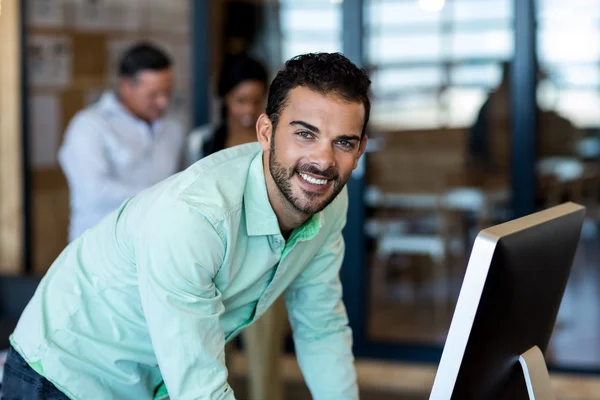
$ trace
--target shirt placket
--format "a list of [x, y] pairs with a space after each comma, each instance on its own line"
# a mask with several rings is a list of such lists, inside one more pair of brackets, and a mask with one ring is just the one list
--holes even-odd
[[285, 261], [298, 243], [303, 240], [303, 238], [292, 235], [292, 238], [286, 242], [282, 235], [278, 234], [270, 237], [272, 249], [280, 253], [279, 261], [275, 267], [275, 272], [259, 300], [257, 306], [257, 310], [261, 315], [268, 304], [272, 303], [273, 297], [273, 293], [276, 289], [281, 278], [285, 270]]

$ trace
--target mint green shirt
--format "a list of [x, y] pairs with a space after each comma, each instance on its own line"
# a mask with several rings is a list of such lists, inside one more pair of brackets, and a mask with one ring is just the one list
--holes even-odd
[[11, 339], [12, 344], [31, 366], [73, 399], [142, 399], [165, 398], [167, 390], [171, 399], [234, 399], [224, 362], [224, 343], [260, 317], [280, 295], [284, 295], [293, 332], [298, 360], [314, 399], [359, 399], [347, 317], [341, 297], [342, 291], [339, 275], [344, 249], [341, 231], [345, 223], [348, 199], [345, 190], [323, 211], [292, 232], [287, 242], [281, 235], [277, 220], [268, 200], [260, 146], [255, 143], [236, 147], [217, 153], [133, 197], [66, 248], [50, 268], [23, 314]]

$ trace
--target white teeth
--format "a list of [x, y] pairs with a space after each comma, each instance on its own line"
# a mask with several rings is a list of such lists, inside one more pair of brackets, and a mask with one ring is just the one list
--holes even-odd
[[307, 181], [313, 184], [324, 185], [329, 181], [325, 179], [317, 179], [305, 174], [301, 173], [300, 172], [300, 176]]

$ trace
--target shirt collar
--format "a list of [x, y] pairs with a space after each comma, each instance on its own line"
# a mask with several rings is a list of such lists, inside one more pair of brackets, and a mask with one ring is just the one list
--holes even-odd
[[280, 234], [277, 218], [270, 204], [268, 197], [263, 166], [263, 153], [261, 150], [253, 159], [250, 165], [248, 176], [244, 192], [244, 205], [246, 217], [246, 232], [251, 236]]
[[323, 225], [324, 220], [323, 213], [321, 212], [314, 215], [300, 226], [294, 230], [291, 239], [293, 239], [293, 242], [300, 241], [307, 241], [311, 240], [316, 237]]
[[[249, 173], [244, 192], [244, 206], [246, 217], [246, 231], [249, 236], [272, 235], [281, 234], [277, 218], [269, 202], [263, 165], [263, 153], [261, 150], [254, 158], [250, 164]], [[322, 212], [314, 215], [302, 225], [296, 229], [293, 235], [298, 240], [303, 241], [310, 240], [316, 236], [322, 225], [323, 221], [323, 217]]]

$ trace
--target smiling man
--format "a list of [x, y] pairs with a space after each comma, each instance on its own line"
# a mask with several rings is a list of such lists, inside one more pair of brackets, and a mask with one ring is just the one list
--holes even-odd
[[352, 341], [338, 276], [344, 252], [342, 229], [345, 225], [348, 199], [344, 187], [366, 147], [365, 131], [370, 109], [368, 94], [370, 82], [366, 74], [340, 54], [305, 54], [288, 61], [271, 84], [266, 112], [256, 123], [259, 144], [240, 145], [214, 154], [132, 198], [67, 247], [51, 267], [25, 311], [11, 339], [12, 346], [6, 364], [3, 391], [8, 398], [45, 399], [82, 398], [141, 399], [163, 398], [182, 399], [234, 399], [224, 361], [224, 344], [260, 317], [282, 293], [286, 302], [300, 365], [314, 399], [358, 399], [358, 392], [351, 345]]

